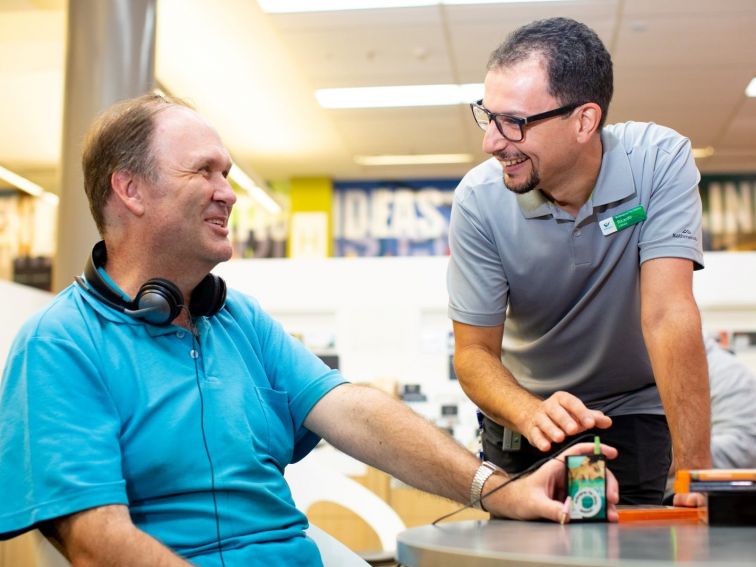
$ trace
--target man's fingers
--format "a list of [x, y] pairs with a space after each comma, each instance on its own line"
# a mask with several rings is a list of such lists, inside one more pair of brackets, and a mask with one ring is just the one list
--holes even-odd
[[566, 434], [563, 430], [551, 417], [548, 413], [538, 412], [534, 417], [533, 424], [549, 442], [555, 442], [560, 443], [565, 439]]
[[578, 398], [571, 394], [560, 391], [541, 402], [536, 411], [531, 417], [529, 428], [524, 433], [531, 445], [543, 452], [548, 451], [553, 443], [563, 443], [567, 437], [573, 436], [595, 427], [603, 429], [610, 427], [612, 423], [611, 419], [600, 411], [588, 409]]
[[706, 497], [701, 493], [679, 493], [674, 495], [673, 504], [674, 506], [695, 507], [702, 507], [706, 505]]
[[544, 452], [548, 451], [551, 447], [551, 442], [549, 438], [537, 427], [533, 427], [530, 431], [528, 438], [529, 443], [541, 451]]
[[[566, 408], [561, 405], [557, 399], [550, 399], [543, 403], [542, 407], [544, 411], [544, 415], [548, 418], [553, 425], [554, 430], [550, 432], [552, 440], [559, 442], [563, 441], [565, 436], [573, 435], [581, 431], [581, 426]], [[562, 438], [558, 438], [557, 430]]]
[[592, 410], [594, 421], [594, 427], [601, 429], [607, 429], [612, 425], [612, 421], [610, 417], [597, 410]]
[[560, 391], [554, 394], [544, 402], [544, 406], [552, 419], [570, 436], [595, 427], [604, 429], [611, 426], [611, 419], [601, 411], [588, 409], [579, 398], [569, 393]]

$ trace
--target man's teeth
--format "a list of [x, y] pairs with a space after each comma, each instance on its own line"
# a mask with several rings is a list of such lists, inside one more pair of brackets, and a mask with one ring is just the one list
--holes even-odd
[[216, 219], [211, 219], [207, 222], [209, 222], [212, 224], [214, 224], [222, 227], [223, 225], [224, 227], [224, 222], [220, 220]]
[[510, 166], [518, 164], [524, 162], [528, 158], [516, 158], [518, 159], [502, 160], [501, 159], [501, 164], [504, 166]]

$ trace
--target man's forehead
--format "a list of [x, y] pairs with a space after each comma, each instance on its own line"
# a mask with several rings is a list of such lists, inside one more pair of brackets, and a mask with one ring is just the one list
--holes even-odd
[[198, 130], [196, 131], [209, 130], [216, 134], [214, 129], [197, 112], [190, 108], [178, 105], [171, 105], [155, 114], [154, 119], [155, 130], [157, 134], [170, 135], [183, 135], [185, 130]]
[[539, 53], [534, 53], [527, 57], [508, 64], [490, 68], [486, 76], [486, 83], [506, 77], [510, 80], [513, 78], [534, 79], [548, 79], [548, 71], [546, 62], [543, 57]]
[[155, 115], [155, 129], [153, 142], [157, 151], [183, 150], [184, 155], [207, 159], [217, 159], [229, 161], [230, 157], [217, 131], [200, 115], [190, 108], [181, 106], [172, 106]]
[[[539, 58], [531, 57], [510, 65], [493, 68], [488, 71], [484, 84], [484, 105], [491, 110], [498, 112], [510, 112], [525, 109], [532, 104], [541, 104], [541, 99], [550, 100], [548, 78], [546, 70]], [[498, 108], [502, 105], [507, 108]]]

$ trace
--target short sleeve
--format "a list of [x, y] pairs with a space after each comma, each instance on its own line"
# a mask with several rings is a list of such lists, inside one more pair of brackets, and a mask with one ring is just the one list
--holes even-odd
[[4, 494], [0, 501], [0, 538], [13, 536], [33, 527], [39, 522], [100, 505], [128, 503], [121, 467], [119, 439], [120, 419], [92, 361], [76, 343], [65, 340], [32, 336], [17, 342], [6, 365], [0, 390], [0, 485]]
[[292, 461], [296, 462], [305, 456], [319, 441], [319, 437], [304, 427], [303, 423], [313, 406], [327, 393], [335, 387], [347, 381], [338, 371], [330, 369], [322, 360], [305, 348], [303, 344], [285, 331], [282, 326], [258, 307], [255, 316], [255, 325], [261, 341], [261, 357], [272, 388], [287, 393], [290, 413], [295, 433], [293, 456]]
[[503, 324], [506, 314], [509, 286], [495, 243], [486, 232], [467, 206], [472, 196], [468, 195], [464, 202], [456, 197], [452, 208], [449, 233], [451, 254], [447, 274], [447, 285], [449, 297], [448, 315], [452, 320], [467, 324], [479, 326], [495, 326]]
[[700, 175], [695, 165], [689, 140], [679, 136], [676, 144], [658, 146], [653, 172], [652, 189], [647, 208], [647, 218], [642, 225], [639, 242], [640, 262], [662, 257], [686, 258], [693, 261], [695, 269], [703, 268], [702, 223], [702, 206], [698, 185]]

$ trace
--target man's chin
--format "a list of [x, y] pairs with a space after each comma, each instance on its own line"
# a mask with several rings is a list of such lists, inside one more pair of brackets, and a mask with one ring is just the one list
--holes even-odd
[[216, 259], [218, 261], [215, 263], [220, 263], [225, 262], [231, 259], [233, 255], [233, 249], [229, 246], [228, 250], [224, 251], [221, 253], [219, 253]]
[[503, 181], [506, 188], [512, 192], [518, 194], [525, 194], [531, 191], [537, 187], [531, 184], [513, 185], [507, 182], [506, 177], [504, 177]]
[[229, 242], [227, 246], [218, 246], [210, 253], [207, 256], [208, 261], [213, 263], [213, 266], [227, 261], [231, 259], [233, 255], [233, 248]]

